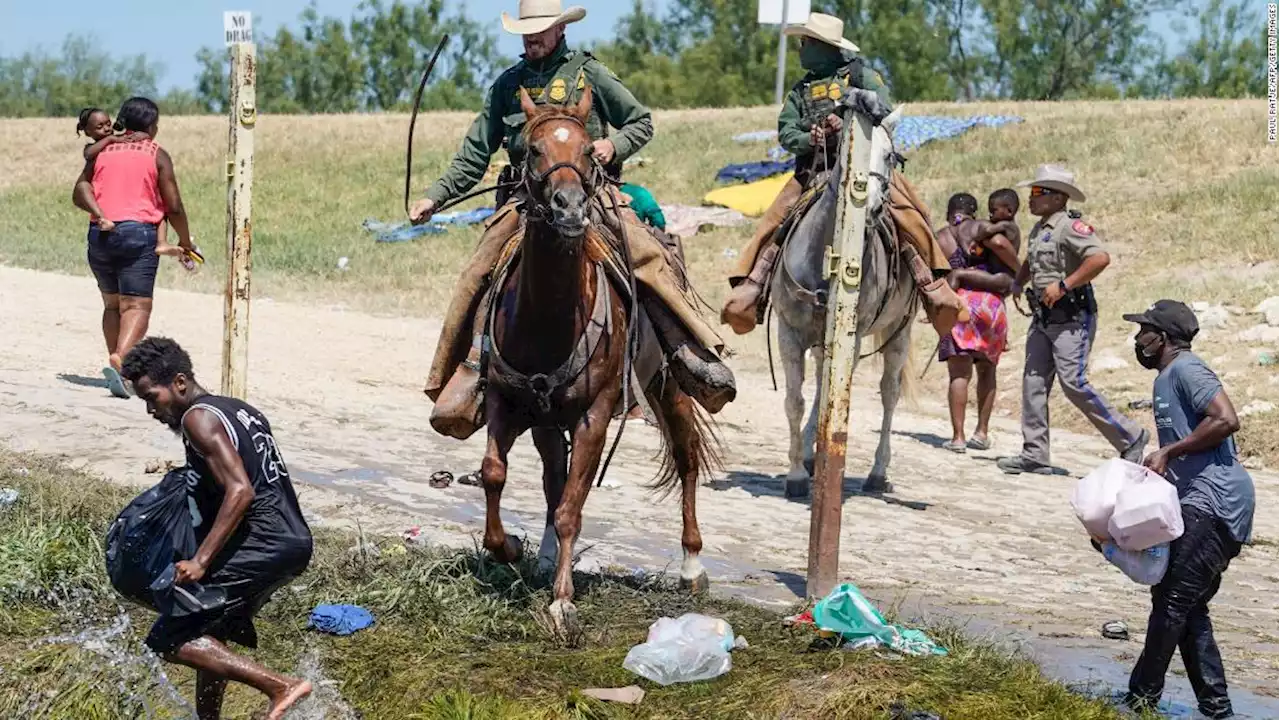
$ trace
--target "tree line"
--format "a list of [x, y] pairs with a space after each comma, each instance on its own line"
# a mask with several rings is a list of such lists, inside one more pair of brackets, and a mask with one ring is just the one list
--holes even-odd
[[[883, 75], [898, 101], [1035, 100], [1135, 97], [1260, 97], [1266, 92], [1268, 30], [1256, 4], [1247, 0], [1079, 0], [1073, 4], [1054, 0], [812, 0], [812, 10], [838, 15], [870, 65]], [[423, 99], [423, 109], [479, 109], [489, 84], [513, 60], [498, 53], [496, 22], [471, 20], [460, 7], [451, 12], [445, 0], [363, 0], [348, 19], [322, 16], [312, 4], [293, 23], [258, 41], [258, 106], [268, 113], [376, 112], [407, 109], [423, 66], [443, 32], [452, 37]], [[590, 47], [648, 106], [666, 108], [758, 105], [773, 102], [778, 31], [756, 23], [757, 0], [669, 0], [664, 14], [643, 0], [632, 0], [631, 10], [618, 21], [613, 38]], [[0, 59], [0, 117], [69, 116], [88, 104], [112, 108], [134, 93], [157, 97], [167, 114], [222, 112], [227, 98], [228, 62], [224, 48], [203, 47], [195, 54], [200, 69], [192, 88], [156, 94], [163, 66], [143, 55], [116, 58], [96, 49], [90, 38], [68, 36], [57, 56], [38, 51]], [[1193, 17], [1179, 32], [1183, 45], [1173, 54], [1150, 25], [1162, 13]], [[788, 83], [799, 79], [798, 42], [788, 46]]]

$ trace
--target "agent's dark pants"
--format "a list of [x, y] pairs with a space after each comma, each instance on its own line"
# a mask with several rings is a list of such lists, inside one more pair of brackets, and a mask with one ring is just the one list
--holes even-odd
[[1152, 607], [1144, 648], [1131, 675], [1127, 700], [1131, 706], [1157, 704], [1163, 692], [1165, 677], [1176, 648], [1181, 652], [1187, 675], [1197, 698], [1200, 711], [1210, 718], [1225, 718], [1233, 715], [1221, 656], [1215, 641], [1207, 606], [1220, 587], [1221, 577], [1230, 562], [1241, 551], [1241, 543], [1233, 539], [1221, 519], [1185, 505], [1182, 509], [1185, 533], [1171, 544], [1168, 570], [1161, 582], [1152, 588]]

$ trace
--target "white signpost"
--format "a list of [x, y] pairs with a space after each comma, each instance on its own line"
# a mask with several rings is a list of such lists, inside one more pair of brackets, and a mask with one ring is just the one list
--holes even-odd
[[786, 37], [782, 34], [788, 24], [803, 24], [807, 19], [810, 12], [810, 0], [758, 0], [758, 23], [762, 25], [779, 25], [779, 37], [778, 60], [775, 91], [775, 103], [782, 104], [785, 89]]
[[224, 11], [224, 39], [228, 48], [240, 43], [253, 43], [252, 24], [252, 13], [248, 11]]

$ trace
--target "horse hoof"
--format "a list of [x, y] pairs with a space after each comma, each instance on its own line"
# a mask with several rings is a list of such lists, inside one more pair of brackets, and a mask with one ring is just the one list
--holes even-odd
[[690, 580], [681, 576], [680, 581], [680, 586], [681, 590], [689, 592], [694, 595], [702, 594], [708, 591], [710, 586], [709, 579], [706, 572], [704, 571]]
[[557, 639], [567, 643], [573, 643], [581, 635], [581, 631], [576, 608], [572, 602], [565, 600], [556, 600], [550, 605], [549, 610], [553, 629]]
[[865, 494], [884, 494], [893, 492], [893, 487], [885, 475], [877, 475], [868, 477], [861, 488], [861, 492]]
[[783, 488], [785, 497], [790, 498], [800, 498], [809, 496], [811, 479], [809, 477], [799, 478], [786, 477], [783, 482]]
[[502, 547], [491, 551], [493, 559], [501, 563], [513, 564], [519, 562], [523, 553], [523, 545], [519, 540], [509, 535], [505, 539]]

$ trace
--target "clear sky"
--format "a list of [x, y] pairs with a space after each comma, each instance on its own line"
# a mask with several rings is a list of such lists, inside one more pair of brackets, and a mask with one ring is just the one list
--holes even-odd
[[[152, 60], [161, 62], [166, 70], [160, 80], [160, 90], [193, 85], [197, 69], [193, 54], [202, 46], [216, 46], [222, 42], [222, 14], [225, 9], [253, 11], [257, 36], [271, 35], [280, 24], [293, 24], [309, 0], [116, 0], [109, 2], [82, 0], [0, 0], [0, 56], [14, 56], [40, 47], [55, 54], [67, 34], [93, 35], [105, 50], [116, 56], [144, 53]], [[579, 42], [610, 38], [617, 19], [631, 8], [630, 0], [576, 0], [588, 9], [587, 19], [574, 26], [572, 37]], [[465, 5], [469, 18], [491, 23], [500, 36], [500, 49], [511, 58], [521, 53], [520, 39], [500, 31], [499, 15], [504, 10], [514, 13], [517, 0], [446, 0], [451, 10]], [[349, 19], [359, 0], [315, 0], [320, 14]], [[645, 0], [664, 14], [668, 0]], [[1168, 36], [1168, 18], [1160, 18], [1154, 24]], [[566, 7], [574, 2], [563, 0]]]
[[[80, 0], [0, 0], [0, 56], [13, 56], [40, 47], [55, 54], [68, 34], [93, 35], [105, 50], [117, 56], [145, 53], [151, 60], [162, 62], [166, 70], [160, 82], [161, 89], [192, 85], [197, 71], [194, 54], [202, 46], [217, 46], [223, 41], [223, 10], [246, 10], [254, 13], [256, 36], [271, 35], [280, 24], [293, 24], [310, 0], [115, 0], [111, 2]], [[514, 14], [517, 3], [513, 0], [446, 0], [450, 15], [465, 4], [467, 17], [490, 23], [500, 36], [500, 50], [512, 58], [522, 53], [520, 39], [501, 31], [499, 16], [504, 10]], [[611, 37], [616, 20], [631, 8], [630, 0], [577, 0], [589, 10], [586, 19], [575, 25], [573, 37], [581, 41]], [[349, 19], [360, 0], [315, 0], [320, 14]], [[645, 0], [664, 13], [667, 0]], [[576, 3], [565, 0], [565, 7]]]

